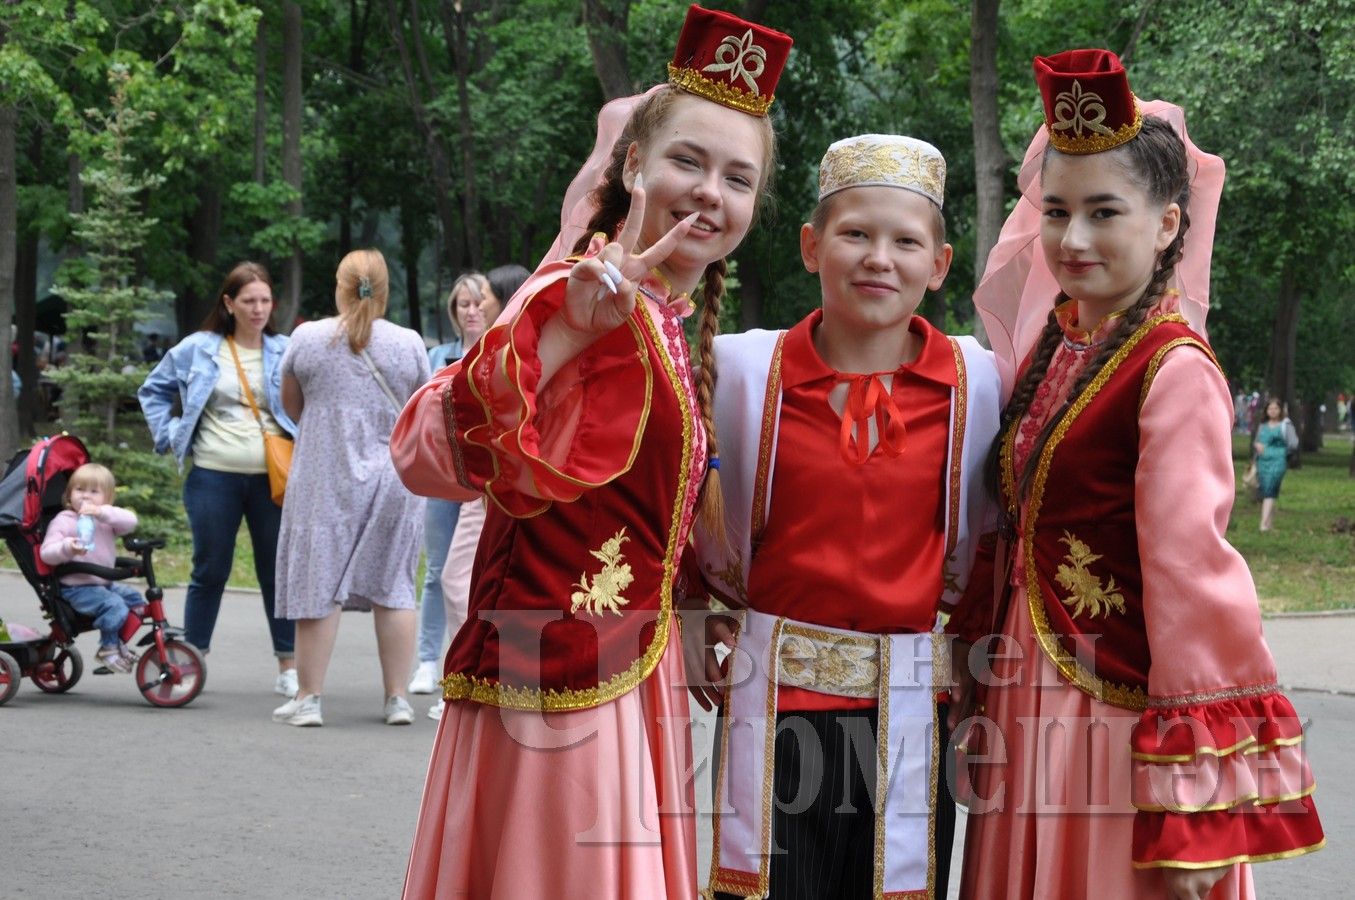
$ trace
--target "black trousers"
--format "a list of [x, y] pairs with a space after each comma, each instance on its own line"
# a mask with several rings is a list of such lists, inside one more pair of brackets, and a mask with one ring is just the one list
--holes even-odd
[[[874, 884], [875, 820], [872, 801], [876, 778], [875, 736], [878, 722], [877, 709], [857, 711], [809, 711], [778, 714], [775, 747], [773, 850], [770, 865], [770, 900], [871, 900]], [[936, 898], [946, 897], [956, 811], [945, 770], [938, 773], [937, 814], [935, 820], [936, 855]], [[949, 736], [945, 729], [946, 706], [939, 707], [943, 766], [949, 755], [944, 752]], [[741, 900], [736, 895], [716, 893], [721, 900]]]

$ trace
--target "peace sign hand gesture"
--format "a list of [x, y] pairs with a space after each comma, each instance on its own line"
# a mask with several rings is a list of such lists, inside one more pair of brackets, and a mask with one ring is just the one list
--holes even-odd
[[645, 197], [641, 177], [637, 174], [624, 227], [615, 240], [607, 244], [597, 256], [579, 261], [570, 272], [561, 316], [567, 329], [589, 342], [621, 325], [629, 317], [635, 306], [637, 285], [649, 271], [667, 259], [694, 223], [698, 214], [694, 213], [679, 222], [650, 247], [639, 253], [635, 252], [645, 214]]

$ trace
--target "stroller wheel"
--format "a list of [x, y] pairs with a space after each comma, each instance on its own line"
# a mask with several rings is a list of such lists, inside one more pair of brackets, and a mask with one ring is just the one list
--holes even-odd
[[83, 673], [83, 658], [75, 646], [62, 646], [53, 644], [31, 671], [30, 678], [39, 689], [47, 693], [64, 693], [76, 684]]
[[205, 684], [206, 674], [205, 660], [197, 649], [191, 645], [177, 640], [165, 641], [164, 663], [160, 661], [158, 651], [154, 648], [147, 649], [139, 659], [135, 670], [136, 684], [148, 703], [159, 707], [178, 707], [185, 706], [198, 696]]
[[18, 691], [22, 675], [20, 667], [16, 659], [7, 652], [0, 651], [0, 705], [6, 703]]

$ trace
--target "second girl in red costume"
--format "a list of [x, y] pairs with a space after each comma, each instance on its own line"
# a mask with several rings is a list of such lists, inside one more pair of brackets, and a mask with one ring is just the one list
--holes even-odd
[[[1244, 561], [1224, 538], [1233, 497], [1230, 392], [1202, 332], [1213, 226], [1223, 164], [1188, 143], [1179, 107], [1135, 99], [1114, 53], [1081, 49], [1034, 61], [1046, 112], [1046, 130], [1027, 153], [1022, 200], [1008, 221], [976, 297], [999, 357], [1011, 367], [1032, 323], [1044, 324], [1020, 370], [990, 467], [1000, 484], [1009, 540], [999, 545], [997, 605], [961, 604], [951, 627], [972, 640], [998, 628], [1001, 647], [968, 740], [973, 776], [962, 898], [1233, 898], [1253, 895], [1247, 863], [1296, 856], [1323, 846], [1299, 718], [1282, 692], [1262, 633], [1255, 588]], [[1060, 293], [1038, 293], [1051, 275]], [[1031, 252], [1037, 234], [1044, 258]]]

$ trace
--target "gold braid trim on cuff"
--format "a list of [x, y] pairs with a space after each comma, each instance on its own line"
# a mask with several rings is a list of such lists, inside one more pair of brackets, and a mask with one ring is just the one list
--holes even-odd
[[1262, 797], [1256, 792], [1239, 797], [1231, 801], [1196, 806], [1188, 805], [1170, 806], [1133, 804], [1135, 809], [1144, 812], [1156, 813], [1189, 814], [1229, 810], [1248, 804], [1259, 806], [1271, 805], [1301, 799], [1315, 793], [1315, 783], [1300, 791], [1271, 797]]
[[754, 94], [721, 81], [714, 81], [704, 76], [696, 69], [676, 66], [668, 63], [669, 83], [681, 89], [725, 106], [759, 117], [766, 116], [774, 99], [774, 95], [766, 96]]
[[1172, 860], [1158, 860], [1146, 862], [1133, 861], [1133, 867], [1137, 869], [1172, 868], [1199, 870], [1215, 868], [1242, 863], [1254, 863], [1295, 858], [1324, 848], [1327, 842], [1324, 838], [1315, 844], [1305, 847], [1292, 850], [1260, 855], [1242, 854], [1224, 859], [1200, 862]]
[[1264, 744], [1258, 744], [1255, 737], [1251, 736], [1227, 748], [1198, 747], [1193, 754], [1161, 755], [1135, 752], [1130, 755], [1133, 760], [1152, 763], [1188, 763], [1200, 756], [1211, 756], [1223, 758], [1240, 751], [1245, 755], [1257, 755], [1280, 747], [1297, 745], [1304, 740], [1303, 735], [1290, 738], [1278, 738]]

